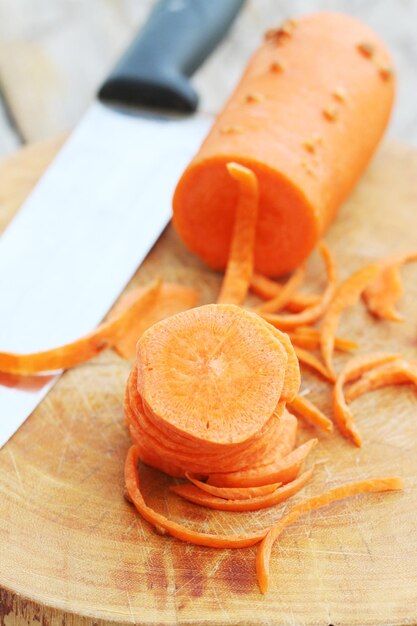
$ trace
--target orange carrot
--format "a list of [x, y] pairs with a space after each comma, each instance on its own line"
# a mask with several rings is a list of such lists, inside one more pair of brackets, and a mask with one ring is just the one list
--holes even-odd
[[325, 313], [332, 299], [336, 289], [337, 283], [337, 273], [336, 266], [330, 251], [324, 242], [320, 242], [319, 249], [324, 261], [328, 280], [328, 284], [321, 297], [320, 302], [313, 306], [305, 309], [301, 313], [284, 315], [286, 314], [261, 313], [262, 317], [274, 326], [283, 330], [291, 330], [299, 326], [303, 326], [314, 323], [320, 319]]
[[364, 374], [361, 379], [352, 385], [345, 395], [346, 402], [349, 403], [361, 395], [373, 390], [389, 385], [396, 385], [406, 383], [412, 383], [417, 386], [417, 362], [408, 361], [401, 358], [377, 367]]
[[366, 266], [357, 271], [339, 285], [324, 317], [321, 328], [321, 349], [324, 362], [329, 372], [335, 376], [332, 360], [336, 333], [340, 317], [345, 309], [356, 304], [365, 288], [377, 278], [381, 270], [378, 264], [374, 263]]
[[[137, 316], [118, 338], [114, 346], [114, 350], [125, 359], [132, 360], [136, 357], [136, 343], [145, 330], [157, 322], [182, 311], [192, 308], [197, 305], [198, 294], [195, 289], [174, 283], [163, 283], [157, 295], [155, 300], [148, 310], [144, 310], [142, 314]], [[109, 317], [109, 321], [131, 306], [135, 300], [141, 297], [142, 291], [147, 288], [139, 287], [128, 292], [122, 296]]]
[[115, 318], [110, 321], [103, 323], [90, 333], [82, 338], [60, 347], [31, 354], [23, 354], [0, 352], [0, 371], [20, 375], [28, 375], [40, 372], [60, 370], [69, 368], [89, 360], [104, 350], [117, 344], [120, 338], [131, 325], [135, 323], [137, 318], [146, 313], [155, 300], [161, 287], [161, 280], [153, 282], [144, 289], [127, 309], [122, 312]]
[[372, 353], [370, 354], [360, 355], [348, 361], [337, 378], [333, 393], [333, 409], [336, 423], [340, 431], [347, 439], [351, 439], [359, 448], [362, 444], [362, 440], [354, 423], [353, 416], [345, 401], [344, 392], [344, 385], [349, 382], [357, 379], [365, 372], [373, 368], [394, 360], [398, 358], [398, 354], [380, 353]]
[[216, 510], [240, 512], [247, 511], [255, 511], [271, 507], [286, 500], [302, 489], [311, 477], [313, 471], [312, 467], [297, 478], [283, 486], [276, 489], [271, 493], [249, 498], [244, 500], [227, 500], [210, 494], [193, 485], [182, 484], [170, 486], [170, 491], [191, 502]]
[[364, 301], [370, 313], [379, 318], [399, 322], [403, 320], [403, 316], [395, 309], [395, 305], [404, 293], [404, 291], [399, 270], [403, 264], [417, 260], [417, 252], [411, 250], [410, 252], [402, 253], [383, 259], [379, 263], [382, 268], [380, 275], [365, 289], [362, 295]]
[[282, 483], [274, 483], [269, 485], [265, 485], [257, 487], [239, 487], [235, 488], [219, 487], [209, 484], [198, 479], [187, 472], [185, 475], [190, 482], [201, 491], [205, 492], [220, 499], [231, 500], [245, 500], [269, 494], [273, 492], [280, 487]]
[[304, 264], [295, 271], [277, 295], [262, 304], [255, 307], [254, 310], [258, 312], [266, 312], [275, 313], [281, 311], [291, 300], [291, 299], [298, 288], [304, 280], [306, 271]]
[[311, 450], [317, 444], [317, 439], [310, 439], [310, 440], [296, 448], [286, 456], [266, 465], [261, 465], [248, 470], [242, 471], [223, 473], [214, 473], [209, 475], [208, 483], [213, 485], [225, 487], [251, 487], [260, 486], [277, 482], [281, 482], [285, 484], [294, 480], [297, 476], [304, 462]]
[[315, 355], [308, 351], [299, 347], [295, 346], [294, 349], [298, 359], [301, 364], [306, 365], [311, 368], [322, 376], [326, 381], [334, 382], [335, 377], [330, 374], [326, 368], [322, 363]]
[[309, 400], [303, 396], [298, 396], [289, 403], [288, 408], [299, 415], [309, 423], [327, 432], [333, 432], [333, 424], [329, 418], [323, 413]]
[[[253, 170], [259, 180], [260, 206], [255, 248], [255, 271], [268, 276], [280, 276], [292, 271], [306, 259], [365, 169], [381, 137], [388, 120], [394, 96], [394, 77], [382, 78], [377, 65], [358, 52], [358, 42], [369, 42], [383, 65], [391, 66], [386, 48], [370, 29], [350, 16], [324, 11], [298, 19], [292, 35], [279, 42], [277, 38], [269, 37], [251, 59], [241, 80], [199, 151], [179, 181], [174, 198], [174, 224], [186, 245], [215, 270], [224, 269], [228, 259], [238, 192], [224, 167], [231, 159]], [[334, 103], [331, 93], [340, 84], [342, 71], [346, 101]], [[283, 71], [275, 72], [278, 60]]]
[[326, 506], [332, 503], [355, 495], [359, 495], [369, 493], [390, 491], [403, 489], [403, 484], [401, 479], [396, 477], [372, 478], [341, 486], [297, 504], [285, 515], [276, 524], [268, 533], [261, 543], [258, 549], [256, 559], [256, 568], [259, 586], [262, 593], [266, 593], [269, 586], [269, 580], [270, 560], [272, 549], [274, 544], [285, 528], [292, 524], [303, 515], [312, 511]]
[[221, 535], [197, 532], [191, 529], [169, 519], [149, 507], [145, 502], [141, 493], [137, 466], [140, 456], [136, 446], [132, 446], [128, 452], [125, 465], [125, 482], [128, 495], [137, 510], [143, 518], [158, 529], [162, 528], [170, 535], [180, 540], [197, 545], [216, 548], [239, 548], [252, 546], [260, 541], [266, 534], [268, 529], [259, 531], [251, 534], [229, 535]]
[[[288, 333], [291, 341], [293, 345], [299, 347], [310, 350], [319, 349], [320, 347], [321, 333], [318, 329], [306, 326], [301, 326]], [[352, 340], [340, 337], [335, 337], [335, 349], [342, 351], [354, 351], [359, 347], [357, 342]]]
[[[281, 293], [285, 286], [273, 280], [259, 274], [254, 273], [251, 280], [250, 290], [264, 300], [269, 300], [276, 297]], [[293, 312], [298, 312], [317, 304], [320, 299], [320, 295], [297, 293], [293, 294], [283, 308]]]
[[235, 179], [239, 186], [239, 200], [237, 205], [229, 257], [223, 282], [218, 299], [218, 303], [242, 304], [246, 296], [253, 272], [254, 254], [254, 244], [257, 214], [258, 210], [258, 182], [256, 176], [251, 170], [236, 163], [227, 163], [227, 170], [231, 177]]

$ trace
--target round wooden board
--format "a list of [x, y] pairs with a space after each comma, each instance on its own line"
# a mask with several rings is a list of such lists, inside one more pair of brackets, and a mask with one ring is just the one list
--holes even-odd
[[[348, 625], [417, 623], [417, 539], [416, 512], [417, 428], [415, 391], [408, 386], [371, 393], [353, 405], [365, 446], [358, 450], [337, 436], [318, 435], [320, 442], [314, 453], [314, 461], [326, 460], [304, 493], [311, 494], [343, 482], [374, 474], [398, 474], [405, 478], [406, 492], [353, 499], [306, 517], [286, 531], [273, 553], [271, 591], [262, 597], [255, 582], [254, 549], [216, 551], [187, 545], [155, 534], [123, 499], [122, 468], [129, 441], [123, 422], [123, 392], [130, 365], [111, 352], [64, 374], [49, 395], [0, 452], [0, 626], [116, 623], [157, 624], [327, 624]], [[410, 149], [389, 143], [382, 150], [327, 236], [344, 276], [370, 258], [417, 246], [417, 154]], [[417, 266], [403, 270], [407, 291], [400, 308], [408, 315], [405, 324], [375, 323], [360, 306], [343, 318], [342, 334], [359, 339], [364, 349], [399, 349], [416, 356]], [[143, 467], [146, 496], [151, 505], [177, 519], [189, 521], [199, 529], [235, 532], [267, 524], [278, 517], [285, 507], [253, 514], [214, 514], [166, 494], [167, 477]], [[156, 274], [199, 288], [202, 302], [214, 301], [220, 279], [185, 250], [169, 227], [131, 282], [138, 285]], [[4, 228], [57, 149], [59, 141], [27, 148], [0, 167], [0, 226]], [[329, 387], [306, 373], [303, 384], [323, 409], [329, 409]], [[319, 260], [311, 259], [309, 285], [319, 290], [322, 272]], [[314, 430], [301, 425], [300, 438], [316, 435]]]

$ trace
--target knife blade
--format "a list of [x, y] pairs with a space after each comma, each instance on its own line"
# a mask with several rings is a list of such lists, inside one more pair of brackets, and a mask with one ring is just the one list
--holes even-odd
[[[177, 180], [204, 137], [211, 122], [210, 115], [194, 114], [198, 98], [187, 79], [203, 61], [225, 33], [245, 0], [160, 0], [155, 6], [146, 24], [99, 91], [99, 99], [92, 104], [82, 120], [0, 239], [0, 350], [24, 353], [43, 350], [69, 342], [88, 332], [100, 322], [170, 220], [172, 195]], [[12, 436], [57, 380], [55, 376], [39, 377], [39, 384], [28, 384], [18, 377], [0, 378], [0, 447]]]

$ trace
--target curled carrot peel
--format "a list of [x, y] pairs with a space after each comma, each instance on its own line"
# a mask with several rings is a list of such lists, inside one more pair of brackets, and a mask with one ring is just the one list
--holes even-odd
[[352, 413], [347, 405], [344, 394], [344, 385], [349, 382], [358, 379], [363, 373], [376, 367], [398, 359], [399, 354], [383, 353], [372, 353], [370, 354], [360, 355], [348, 361], [337, 378], [333, 392], [333, 410], [336, 423], [340, 431], [346, 438], [352, 440], [359, 448], [362, 444], [362, 439], [355, 425]]
[[[301, 326], [288, 333], [293, 345], [309, 350], [319, 349], [321, 345], [321, 333], [319, 329], [314, 328], [307, 326]], [[359, 346], [357, 342], [343, 337], [335, 337], [335, 349], [348, 352], [356, 350]]]
[[279, 482], [257, 487], [243, 487], [231, 488], [214, 486], [200, 480], [188, 473], [184, 475], [198, 489], [218, 498], [229, 500], [245, 500], [269, 494], [273, 492], [280, 487], [282, 483]]
[[289, 403], [288, 408], [293, 411], [298, 415], [299, 415], [309, 423], [329, 433], [333, 431], [333, 422], [309, 400], [303, 396], [298, 396]]
[[260, 486], [277, 482], [281, 482], [285, 484], [294, 480], [297, 476], [308, 455], [312, 449], [317, 443], [317, 439], [311, 439], [296, 448], [286, 456], [274, 462], [247, 470], [237, 471], [239, 472], [217, 473], [209, 474], [208, 483], [216, 486], [233, 487], [251, 487]]
[[227, 164], [227, 169], [230, 176], [236, 180], [239, 186], [239, 198], [236, 210], [230, 252], [223, 282], [218, 299], [218, 303], [241, 304], [245, 299], [253, 272], [254, 258], [254, 246], [258, 206], [258, 183], [257, 178], [253, 171], [241, 165], [232, 162]]
[[370, 313], [379, 318], [399, 322], [404, 320], [403, 316], [396, 310], [395, 305], [404, 293], [404, 290], [399, 270], [401, 266], [409, 262], [417, 261], [417, 251], [410, 251], [405, 253], [401, 253], [381, 260], [379, 263], [382, 268], [382, 270], [378, 277], [365, 289], [362, 295], [364, 301]]
[[[254, 273], [251, 280], [250, 286], [250, 290], [264, 300], [270, 300], [276, 297], [281, 293], [285, 286], [271, 279], [259, 274]], [[305, 294], [296, 292], [292, 295], [283, 308], [292, 312], [300, 312], [307, 308], [318, 304], [321, 298], [319, 295], [311, 294]]]
[[417, 361], [408, 361], [404, 359], [398, 359], [375, 368], [363, 375], [360, 380], [353, 384], [345, 394], [346, 402], [348, 403], [359, 397], [359, 396], [376, 389], [389, 385], [394, 385], [408, 383], [412, 383], [417, 386]]
[[140, 485], [137, 467], [140, 456], [137, 446], [132, 446], [128, 452], [125, 464], [125, 480], [127, 492], [131, 501], [143, 518], [156, 528], [159, 533], [161, 528], [172, 536], [182, 541], [198, 545], [215, 548], [240, 548], [252, 546], [260, 541], [266, 534], [268, 529], [263, 530], [251, 534], [229, 535], [220, 536], [222, 535], [197, 532], [167, 518], [163, 515], [155, 511], [146, 504], [140, 490]]
[[20, 375], [29, 375], [42, 372], [66, 369], [89, 360], [105, 349], [113, 347], [128, 328], [133, 324], [138, 317], [145, 313], [155, 300], [161, 287], [162, 281], [158, 279], [146, 287], [127, 309], [123, 311], [115, 318], [102, 324], [89, 334], [75, 341], [54, 349], [30, 354], [19, 354], [4, 352], [0, 352], [0, 371]]
[[322, 321], [321, 332], [321, 349], [323, 360], [329, 372], [335, 377], [332, 359], [334, 350], [336, 333], [340, 318], [345, 309], [356, 304], [365, 288], [376, 279], [382, 268], [376, 263], [365, 266], [353, 274], [339, 285], [329, 306]]
[[271, 299], [262, 304], [257, 306], [254, 310], [258, 312], [268, 312], [273, 313], [281, 311], [290, 302], [293, 295], [304, 280], [306, 271], [304, 264], [296, 270], [278, 293]]
[[327, 369], [319, 359], [315, 355], [308, 351], [304, 349], [294, 345], [295, 352], [300, 363], [307, 366], [312, 369], [323, 377], [326, 381], [334, 382], [335, 378]]
[[227, 500], [217, 497], [206, 492], [193, 485], [174, 485], [170, 487], [170, 491], [191, 502], [216, 510], [240, 512], [247, 511], [255, 511], [271, 507], [286, 500], [302, 489], [311, 477], [313, 471], [312, 467], [297, 478], [283, 486], [276, 489], [271, 493], [242, 500]]
[[256, 569], [259, 586], [262, 593], [266, 593], [269, 586], [269, 581], [270, 561], [272, 549], [274, 544], [285, 528], [292, 524], [303, 515], [309, 512], [326, 506], [334, 502], [353, 496], [368, 493], [391, 491], [403, 489], [403, 484], [401, 479], [397, 477], [378, 477], [364, 480], [338, 487], [322, 494], [308, 499], [294, 506], [287, 514], [282, 517], [274, 527], [270, 530], [262, 541], [258, 549], [256, 559]]
[[337, 272], [335, 262], [329, 249], [325, 243], [321, 242], [319, 245], [319, 250], [323, 258], [325, 264], [328, 284], [322, 295], [319, 303], [307, 308], [300, 313], [292, 314], [284, 314], [260, 313], [264, 319], [274, 326], [282, 330], [290, 330], [300, 326], [312, 324], [319, 320], [325, 313], [332, 299], [336, 289], [337, 283]]

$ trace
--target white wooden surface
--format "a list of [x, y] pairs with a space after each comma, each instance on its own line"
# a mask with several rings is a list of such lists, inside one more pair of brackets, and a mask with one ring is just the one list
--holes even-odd
[[[155, 0], [0, 0], [0, 87], [24, 141], [32, 141], [48, 137], [73, 127], [88, 105], [100, 83], [135, 31], [145, 18]], [[247, 0], [247, 6], [227, 39], [195, 77], [195, 82], [202, 96], [202, 106], [216, 111], [232, 88], [241, 70], [242, 64], [233, 61], [237, 58], [244, 60], [257, 45], [264, 30], [287, 17], [317, 10], [339, 10], [351, 13], [366, 21], [380, 33], [394, 53], [399, 75], [399, 92], [397, 105], [390, 133], [395, 137], [417, 145], [417, 40], [414, 29], [417, 22], [417, 0]], [[16, 148], [17, 140], [0, 108], [0, 156]], [[219, 75], [217, 68], [221, 66], [225, 70]]]

